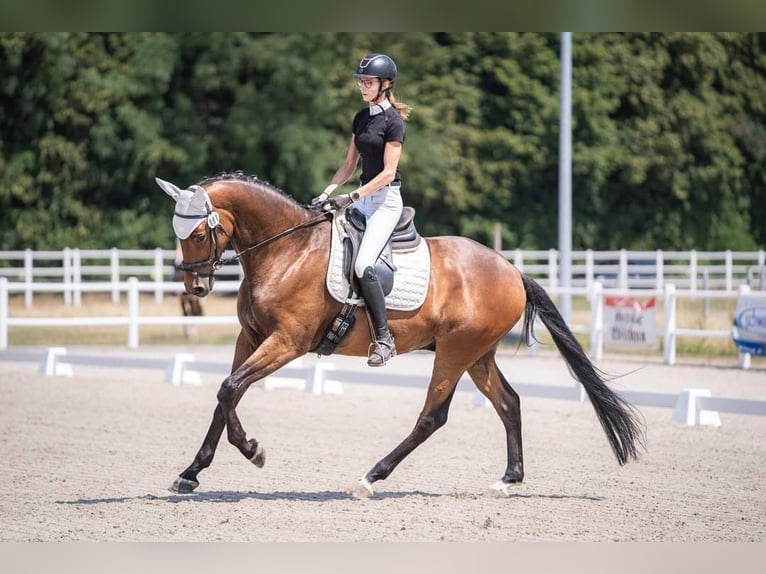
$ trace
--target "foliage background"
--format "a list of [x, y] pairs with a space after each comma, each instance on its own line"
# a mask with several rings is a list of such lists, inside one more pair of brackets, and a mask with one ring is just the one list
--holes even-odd
[[[242, 170], [270, 181], [304, 203], [321, 190], [345, 156], [353, 113], [363, 105], [351, 75], [359, 58], [369, 51], [385, 51], [399, 64], [398, 98], [414, 106], [401, 165], [406, 202], [418, 209], [417, 225], [425, 235], [461, 234], [490, 245], [495, 221], [503, 224], [503, 246], [543, 250], [557, 245], [559, 86], [559, 34], [516, 33], [1, 33], [0, 43], [0, 249], [87, 247], [147, 248], [173, 245], [168, 198], [152, 183], [155, 175], [184, 186], [221, 171]], [[766, 33], [574, 33], [573, 44], [573, 248], [578, 249], [754, 250], [766, 246]]]

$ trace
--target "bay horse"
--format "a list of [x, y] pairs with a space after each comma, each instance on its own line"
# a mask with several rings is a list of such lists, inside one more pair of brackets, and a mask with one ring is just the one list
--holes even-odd
[[[331, 237], [331, 224], [327, 215], [302, 205], [270, 184], [239, 172], [211, 177], [185, 190], [157, 178], [157, 184], [177, 202], [173, 224], [182, 245], [185, 290], [203, 298], [213, 289], [215, 270], [221, 265], [224, 248], [231, 245], [244, 270], [236, 307], [241, 328], [236, 342], [231, 373], [221, 383], [209, 430], [191, 465], [181, 473], [170, 488], [172, 492], [189, 493], [199, 486], [198, 474], [211, 463], [224, 428], [230, 443], [259, 468], [265, 463], [265, 449], [255, 438], [248, 439], [235, 409], [249, 386], [317, 347], [342, 306], [326, 290], [325, 281]], [[619, 464], [637, 458], [644, 441], [644, 428], [637, 411], [608, 387], [603, 373], [594, 366], [541, 285], [523, 273], [495, 251], [465, 237], [425, 237], [431, 258], [430, 277], [425, 301], [417, 311], [390, 311], [389, 322], [399, 353], [426, 349], [436, 353], [424, 405], [410, 434], [345, 493], [355, 498], [373, 496], [373, 483], [387, 478], [401, 461], [445, 423], [458, 381], [466, 370], [478, 389], [488, 398], [504, 425], [507, 443], [507, 465], [503, 477], [490, 487], [495, 494], [509, 496], [509, 487], [524, 480], [520, 400], [499, 369], [495, 357], [499, 343], [524, 315], [522, 336], [529, 345], [536, 315], [540, 317], [573, 375], [584, 387]], [[337, 354], [366, 357], [370, 340], [363, 309], [356, 309], [356, 325], [336, 349]]]

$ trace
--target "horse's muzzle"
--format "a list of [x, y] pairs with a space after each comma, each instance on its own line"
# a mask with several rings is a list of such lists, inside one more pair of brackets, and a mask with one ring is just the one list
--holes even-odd
[[190, 284], [187, 285], [186, 289], [188, 293], [198, 297], [205, 297], [212, 291], [214, 282], [212, 275], [206, 276], [195, 275], [191, 280]]

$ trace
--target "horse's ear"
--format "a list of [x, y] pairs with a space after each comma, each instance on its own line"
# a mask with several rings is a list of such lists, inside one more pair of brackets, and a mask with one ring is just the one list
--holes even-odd
[[155, 176], [155, 181], [160, 188], [164, 191], [172, 198], [177, 202], [181, 196], [181, 191], [178, 187], [171, 183], [163, 180]]
[[192, 185], [187, 191], [194, 193], [190, 201], [190, 206], [195, 212], [204, 213], [208, 199], [207, 191], [199, 185]]

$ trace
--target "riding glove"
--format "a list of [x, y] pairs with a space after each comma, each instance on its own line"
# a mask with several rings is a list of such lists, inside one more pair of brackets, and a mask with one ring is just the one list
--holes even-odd
[[323, 204], [328, 198], [329, 197], [327, 193], [323, 192], [318, 196], [316, 197], [311, 200], [311, 206], [313, 207], [317, 207]]

